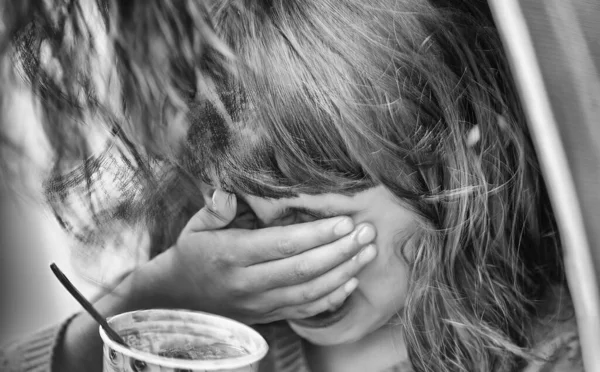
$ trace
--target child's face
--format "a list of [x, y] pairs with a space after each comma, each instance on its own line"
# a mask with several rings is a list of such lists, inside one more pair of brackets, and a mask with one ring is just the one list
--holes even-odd
[[295, 207], [352, 217], [356, 225], [365, 222], [374, 225], [377, 235], [375, 241], [378, 256], [357, 276], [359, 284], [344, 306], [347, 310], [339, 311], [344, 315], [332, 324], [317, 326], [316, 322], [290, 321], [292, 328], [301, 336], [315, 344], [328, 345], [352, 342], [360, 339], [383, 326], [404, 307], [408, 285], [409, 271], [408, 266], [402, 256], [401, 249], [410, 233], [415, 227], [415, 215], [407, 209], [401, 206], [390, 192], [380, 186], [349, 196], [337, 194], [304, 195], [294, 198], [272, 200], [249, 196], [243, 196], [264, 226], [271, 226], [303, 222], [315, 218], [301, 213], [296, 216], [292, 215], [277, 217], [284, 208]]

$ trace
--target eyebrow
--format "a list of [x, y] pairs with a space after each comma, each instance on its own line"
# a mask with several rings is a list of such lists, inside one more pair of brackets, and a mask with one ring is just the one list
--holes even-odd
[[[336, 211], [329, 209], [322, 210], [297, 206], [286, 206], [279, 210], [276, 215], [271, 218], [275, 220], [282, 218], [292, 213], [301, 213], [313, 217], [317, 219], [325, 219], [340, 216], [350, 215], [356, 213], [356, 211], [346, 210], [336, 210]], [[248, 201], [245, 196], [240, 194], [236, 194], [236, 197], [243, 200], [247, 204], [249, 205]]]
[[353, 212], [347, 210], [343, 211], [335, 211], [328, 209], [324, 210], [314, 209], [302, 207], [289, 206], [285, 207], [278, 212], [274, 219], [278, 219], [292, 213], [301, 213], [319, 219], [324, 219], [339, 216], [351, 214]]

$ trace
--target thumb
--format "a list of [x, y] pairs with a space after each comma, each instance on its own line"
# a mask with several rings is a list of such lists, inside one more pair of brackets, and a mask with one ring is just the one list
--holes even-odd
[[220, 189], [216, 189], [213, 194], [211, 202], [194, 215], [189, 222], [185, 230], [192, 232], [196, 232], [220, 229], [230, 224], [236, 216], [237, 205], [237, 201], [234, 194], [230, 194]]

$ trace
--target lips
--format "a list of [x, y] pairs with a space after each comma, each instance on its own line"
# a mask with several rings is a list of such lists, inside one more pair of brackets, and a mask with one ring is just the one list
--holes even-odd
[[300, 326], [308, 328], [323, 328], [328, 327], [338, 322], [344, 318], [348, 314], [352, 307], [350, 298], [353, 296], [350, 296], [341, 306], [333, 311], [326, 311], [311, 317], [303, 319], [293, 320], [289, 321]]

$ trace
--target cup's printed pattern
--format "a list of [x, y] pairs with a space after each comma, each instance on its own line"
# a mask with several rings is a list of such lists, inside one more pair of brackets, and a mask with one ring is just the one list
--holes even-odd
[[[109, 323], [131, 348], [123, 349], [107, 337], [103, 330], [99, 330], [104, 343], [104, 351], [103, 372], [152, 372], [156, 371], [169, 372], [254, 372], [258, 371], [258, 364], [269, 348], [266, 342], [256, 331], [247, 326], [229, 319], [205, 313], [171, 309], [153, 309], [124, 313], [108, 319]], [[202, 352], [208, 359], [199, 358], [202, 362], [193, 362], [195, 357], [187, 358], [178, 356], [168, 357], [161, 357], [161, 351], [177, 350], [184, 345], [210, 345], [217, 349], [207, 349]], [[245, 352], [239, 355], [227, 354], [225, 346]], [[180, 369], [169, 367], [173, 365], [192, 369]], [[209, 355], [217, 358], [211, 361]]]
[[254, 364], [243, 368], [222, 370], [217, 371], [211, 370], [199, 370], [177, 369], [150, 364], [135, 359], [122, 354], [106, 346], [104, 348], [104, 363], [103, 372], [254, 372], [258, 371], [258, 366]]

